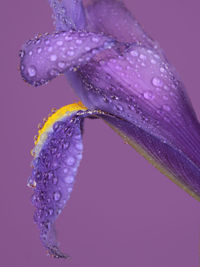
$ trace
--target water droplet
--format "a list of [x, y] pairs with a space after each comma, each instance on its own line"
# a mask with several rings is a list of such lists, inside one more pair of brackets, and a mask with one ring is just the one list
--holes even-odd
[[53, 196], [55, 201], [59, 201], [61, 197], [61, 193], [58, 191], [54, 193]]
[[79, 134], [77, 135], [76, 136], [75, 134], [74, 139], [79, 140], [80, 140], [82, 136]]
[[76, 41], [77, 44], [82, 44], [82, 40], [78, 39]]
[[25, 53], [24, 50], [20, 50], [19, 55], [22, 59]]
[[52, 61], [56, 61], [57, 60], [57, 56], [54, 54], [50, 56], [50, 60]]
[[58, 42], [57, 40], [57, 45], [60, 46], [64, 45], [63, 44], [63, 41], [59, 40]]
[[154, 64], [156, 64], [156, 61], [153, 59], [151, 59], [151, 63]]
[[155, 76], [152, 80], [152, 84], [157, 87], [157, 86], [161, 87], [163, 84], [162, 80], [160, 78], [156, 77]]
[[88, 46], [86, 46], [85, 49], [85, 51], [90, 51], [91, 48]]
[[160, 72], [164, 73], [165, 71], [165, 70], [162, 66], [160, 69]]
[[138, 55], [138, 52], [134, 50], [133, 51], [132, 50], [130, 54], [135, 57], [139, 56]]
[[154, 94], [153, 96], [152, 92], [148, 91], [143, 94], [144, 98], [149, 100], [154, 98]]
[[170, 88], [166, 85], [164, 85], [164, 89], [167, 91], [169, 91]]
[[34, 66], [30, 66], [29, 68], [28, 66], [28, 74], [30, 77], [34, 77], [36, 74], [36, 68]]
[[171, 109], [168, 105], [164, 105], [162, 106], [165, 111], [170, 111]]
[[[55, 185], [57, 185], [58, 182], [58, 178], [54, 176], [52, 180], [52, 183]], [[57, 166], [59, 164], [56, 164], [56, 168]]]
[[50, 216], [53, 215], [54, 210], [51, 208], [49, 208], [48, 211], [48, 213]]
[[51, 76], [55, 77], [56, 76], [60, 73], [59, 72], [57, 69], [51, 69], [53, 70], [49, 70], [51, 71], [49, 72]]
[[54, 49], [51, 47], [49, 47], [48, 50], [50, 52]]
[[93, 42], [98, 43], [99, 42], [99, 38], [95, 37], [93, 37], [92, 40]]
[[140, 54], [139, 58], [143, 60], [146, 60], [146, 56], [142, 54]]
[[66, 162], [68, 164], [66, 165], [72, 166], [73, 166], [73, 165], [75, 162], [75, 158], [71, 156], [71, 157], [68, 158]]
[[135, 110], [135, 107], [131, 105], [128, 105], [128, 108], [133, 111]]
[[32, 51], [29, 51], [28, 55], [29, 54], [30, 57], [33, 53]]
[[60, 68], [64, 68], [65, 66], [65, 62], [59, 62], [58, 65]]
[[81, 151], [83, 148], [83, 144], [81, 143], [77, 143], [76, 146], [77, 149]]
[[67, 53], [69, 56], [73, 56], [74, 54], [74, 52], [72, 51], [68, 51]]
[[69, 183], [73, 183], [74, 179], [74, 177], [72, 176], [68, 176], [64, 178], [64, 180], [65, 182], [71, 184]]
[[40, 54], [42, 50], [42, 48], [38, 48], [37, 50], [38, 54]]
[[120, 105], [116, 105], [116, 109], [119, 111], [123, 111], [123, 107]]

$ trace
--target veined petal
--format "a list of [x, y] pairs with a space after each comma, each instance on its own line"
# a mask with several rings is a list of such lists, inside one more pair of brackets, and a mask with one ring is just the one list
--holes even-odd
[[141, 26], [136, 20], [131, 13], [127, 10], [125, 6], [121, 1], [111, 0], [102, 0], [96, 1], [94, 0], [86, 9], [86, 14], [87, 20], [88, 30], [95, 32], [102, 32], [110, 35], [120, 42], [127, 42], [132, 43], [136, 42], [148, 45], [152, 47], [157, 46], [157, 43], [150, 38], [144, 31]]
[[60, 0], [62, 1], [56, 0], [49, 0], [49, 2], [54, 14], [55, 26], [58, 32], [59, 31], [67, 31], [73, 29], [84, 29], [86, 24], [85, 17], [84, 6], [83, 8], [82, 0]]
[[94, 55], [103, 49], [109, 48], [111, 45], [111, 39], [101, 34], [97, 34], [84, 32], [78, 32], [70, 31], [68, 32], [62, 32], [53, 34], [45, 35], [40, 36], [26, 43], [23, 48], [20, 54], [21, 60], [21, 74], [25, 81], [35, 86], [41, 85], [46, 83], [61, 73], [64, 73], [65, 71], [70, 69], [76, 71], [77, 68], [82, 65], [89, 61]]
[[74, 181], [78, 166], [82, 157], [83, 144], [82, 143], [82, 126], [84, 118], [99, 113], [95, 111], [92, 112], [86, 109], [81, 103], [77, 103], [62, 108], [48, 118], [46, 122], [39, 132], [39, 136], [36, 138], [35, 145], [36, 145], [32, 153], [34, 156], [32, 174], [28, 181], [28, 185], [34, 189], [34, 193], [32, 199], [33, 204], [36, 209], [34, 216], [35, 221], [39, 227], [41, 240], [50, 255], [56, 258], [66, 258], [67, 256], [60, 251], [56, 237], [54, 226], [54, 222], [63, 209], [66, 203], [69, 198], [74, 185]]
[[[111, 52], [107, 54], [103, 52], [89, 62], [86, 66], [82, 67], [80, 71], [85, 92], [83, 100], [84, 104], [89, 108], [99, 108], [127, 122], [127, 125], [132, 125], [133, 129], [128, 132], [128, 138], [139, 144], [149, 153], [155, 158], [158, 164], [172, 172], [178, 181], [200, 195], [200, 188], [198, 192], [195, 184], [200, 184], [197, 177], [200, 177], [200, 126], [186, 93], [183, 85], [177, 76], [174, 70], [166, 60], [164, 56], [160, 55], [155, 51], [143, 46], [134, 45], [122, 53], [113, 56]], [[178, 161], [176, 167], [172, 160], [176, 154]], [[139, 141], [135, 136], [135, 131], [141, 139]], [[160, 152], [167, 151], [169, 148], [169, 153]], [[183, 166], [183, 161], [188, 162]], [[181, 172], [186, 167], [187, 171]], [[147, 147], [146, 140], [150, 147]], [[151, 139], [156, 141], [151, 143]], [[124, 131], [128, 128], [125, 126]], [[119, 131], [123, 131], [122, 127]], [[134, 130], [135, 126], [137, 131]]]
[[[196, 162], [190, 159], [191, 152], [185, 153], [180, 149], [169, 142], [168, 141], [164, 141], [153, 134], [146, 129], [146, 130], [119, 118], [113, 117], [107, 117], [103, 116], [103, 118], [113, 130], [114, 130], [128, 143], [138, 152], [154, 166], [162, 173], [193, 197], [199, 201], [200, 201], [200, 165], [195, 163]], [[196, 146], [200, 147], [200, 141], [196, 139], [196, 144], [194, 143], [192, 148], [195, 152]], [[194, 139], [194, 134], [188, 132], [187, 140]], [[198, 130], [200, 133], [200, 126]]]

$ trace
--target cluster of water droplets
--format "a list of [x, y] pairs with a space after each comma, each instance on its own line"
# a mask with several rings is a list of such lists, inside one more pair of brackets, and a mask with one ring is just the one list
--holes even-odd
[[47, 83], [50, 80], [54, 78], [68, 69], [74, 71], [83, 64], [87, 62], [96, 54], [102, 50], [106, 49], [110, 49], [112, 46], [112, 42], [110, 38], [106, 37], [101, 34], [94, 34], [81, 31], [71, 31], [67, 32], [62, 32], [49, 35], [47, 34], [38, 36], [33, 40], [27, 42], [20, 53], [21, 63], [20, 67], [22, 76], [24, 80], [33, 85], [36, 86]]
[[32, 198], [32, 202], [36, 209], [34, 216], [34, 220], [38, 225], [41, 232], [41, 238], [44, 243], [49, 242], [48, 238], [53, 230], [53, 224], [56, 218], [60, 213], [69, 198], [71, 192], [74, 184], [74, 180], [82, 155], [83, 146], [82, 143], [81, 131], [80, 127], [81, 117], [75, 114], [66, 119], [53, 124], [53, 132], [48, 133], [48, 139], [45, 141], [39, 154], [33, 161], [33, 172], [28, 182], [29, 186], [34, 187], [34, 194]]

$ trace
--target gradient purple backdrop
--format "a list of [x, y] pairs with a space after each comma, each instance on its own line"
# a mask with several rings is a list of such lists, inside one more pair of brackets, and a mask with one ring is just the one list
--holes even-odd
[[[1, 88], [0, 92], [1, 108], [1, 157], [0, 204], [1, 215], [0, 219], [0, 266], [5, 267], [65, 266], [74, 267], [108, 267], [145, 267], [197, 267], [199, 263], [200, 223], [200, 204], [155, 169], [129, 146], [124, 144], [121, 138], [100, 120], [86, 120], [84, 139], [84, 153], [77, 177], [74, 191], [71, 198], [57, 223], [58, 235], [62, 248], [71, 255], [71, 259], [67, 261], [50, 259], [40, 243], [38, 230], [32, 219], [33, 213], [33, 208], [30, 202], [31, 190], [26, 187], [27, 178], [31, 172], [30, 163], [32, 159], [30, 151], [33, 146], [33, 137], [37, 131], [37, 125], [50, 111], [52, 107], [59, 107], [77, 101], [77, 97], [67, 83], [64, 77], [59, 77], [44, 87], [32, 88], [23, 82], [17, 69], [19, 63], [18, 52], [22, 44], [37, 33], [53, 32], [50, 7], [47, 0], [19, 1], [2, 1], [0, 9], [1, 45]], [[200, 20], [199, 16], [200, 4], [199, 0], [125, 0], [127, 6], [152, 37], [158, 40], [165, 51], [169, 60], [176, 68], [186, 86], [189, 96], [200, 119], [200, 92], [199, 88], [200, 36], [199, 32]]]

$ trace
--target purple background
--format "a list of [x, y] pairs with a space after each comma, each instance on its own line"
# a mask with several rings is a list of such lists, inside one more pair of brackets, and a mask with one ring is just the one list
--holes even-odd
[[[31, 171], [30, 165], [31, 159], [30, 151], [33, 146], [33, 137], [37, 132], [37, 125], [50, 111], [52, 107], [60, 107], [78, 100], [75, 94], [68, 86], [64, 77], [59, 77], [46, 86], [39, 88], [32, 88], [23, 82], [17, 69], [19, 63], [18, 52], [22, 44], [37, 33], [51, 32], [53, 29], [50, 9], [46, 0], [1, 1], [0, 11], [1, 43], [1, 88], [0, 92], [1, 108], [1, 154], [0, 205], [0, 266], [5, 267], [62, 266], [77, 267], [81, 266], [92, 267], [112, 266], [139, 267], [175, 267], [198, 266], [199, 258], [200, 232], [200, 204], [161, 174], [130, 147], [124, 144], [120, 137], [101, 121], [95, 120], [86, 120], [84, 139], [84, 156], [77, 177], [77, 182], [71, 198], [63, 213], [59, 218], [57, 223], [58, 235], [62, 248], [71, 255], [71, 260], [67, 261], [50, 259], [46, 254], [40, 243], [37, 228], [32, 219], [33, 213], [33, 208], [30, 202], [31, 191], [26, 186], [27, 178]], [[158, 40], [166, 52], [168, 58], [178, 71], [185, 84], [199, 118], [200, 117], [199, 90], [200, 35], [199, 30], [200, 19], [199, 15], [200, 5], [199, 0], [125, 0], [126, 4], [151, 36]]]

